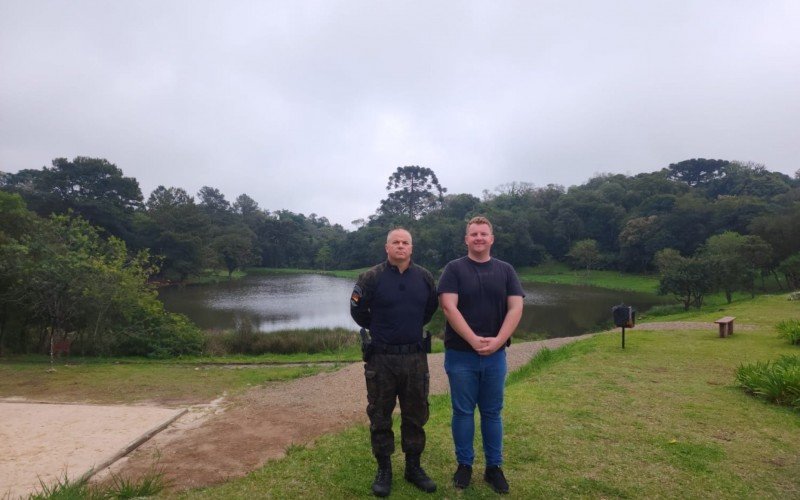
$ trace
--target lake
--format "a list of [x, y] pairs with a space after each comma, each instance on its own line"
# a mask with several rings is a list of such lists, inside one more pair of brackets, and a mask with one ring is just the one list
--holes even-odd
[[[168, 311], [183, 313], [203, 329], [231, 329], [239, 320], [246, 318], [262, 332], [296, 329], [341, 327], [356, 330], [357, 326], [349, 315], [349, 299], [355, 280], [311, 274], [289, 275], [250, 276], [217, 284], [182, 287], [169, 287], [159, 290], [159, 296]], [[525, 296], [523, 317], [518, 331], [535, 333], [548, 338], [579, 335], [594, 330], [600, 325], [610, 323], [611, 307], [622, 302], [644, 311], [656, 304], [670, 303], [669, 299], [651, 294], [610, 290], [580, 286], [531, 283], [524, 283]]]

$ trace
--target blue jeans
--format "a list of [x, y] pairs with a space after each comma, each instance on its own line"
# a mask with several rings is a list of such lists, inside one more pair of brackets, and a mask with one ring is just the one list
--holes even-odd
[[482, 356], [472, 351], [460, 351], [449, 349], [445, 353], [445, 368], [449, 381], [453, 415], [451, 425], [457, 460], [459, 464], [472, 465], [474, 461], [474, 453], [473, 442], [475, 430], [474, 412], [476, 405], [480, 412], [481, 433], [486, 466], [502, 466], [502, 449], [503, 427], [501, 413], [503, 407], [504, 385], [507, 372], [506, 351], [502, 349], [488, 356]]

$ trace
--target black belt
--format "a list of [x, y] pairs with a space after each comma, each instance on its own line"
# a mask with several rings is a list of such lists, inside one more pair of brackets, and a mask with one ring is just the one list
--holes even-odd
[[392, 345], [390, 344], [384, 344], [376, 342], [372, 342], [373, 352], [377, 354], [411, 354], [425, 351], [421, 343], [405, 344]]

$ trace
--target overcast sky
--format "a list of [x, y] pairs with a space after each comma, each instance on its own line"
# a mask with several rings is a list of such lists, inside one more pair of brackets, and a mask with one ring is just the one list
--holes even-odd
[[698, 157], [757, 162], [792, 176], [800, 166], [800, 2], [796, 0], [648, 1], [301, 1], [70, 1], [0, 0], [0, 172], [48, 166], [54, 157], [104, 157], [138, 180], [145, 197], [158, 185], [181, 187], [194, 195], [204, 184], [219, 188], [231, 202], [245, 192], [265, 209], [317, 214], [351, 229], [350, 221], [372, 215], [386, 195], [386, 182], [397, 166], [418, 165], [431, 168], [450, 193], [480, 194], [511, 181], [574, 186], [599, 173], [633, 174], [654, 171], [678, 161]]

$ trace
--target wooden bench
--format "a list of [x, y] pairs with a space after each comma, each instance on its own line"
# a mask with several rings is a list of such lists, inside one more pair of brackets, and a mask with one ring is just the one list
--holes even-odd
[[724, 317], [719, 319], [714, 322], [719, 325], [719, 337], [724, 338], [733, 334], [735, 317]]

